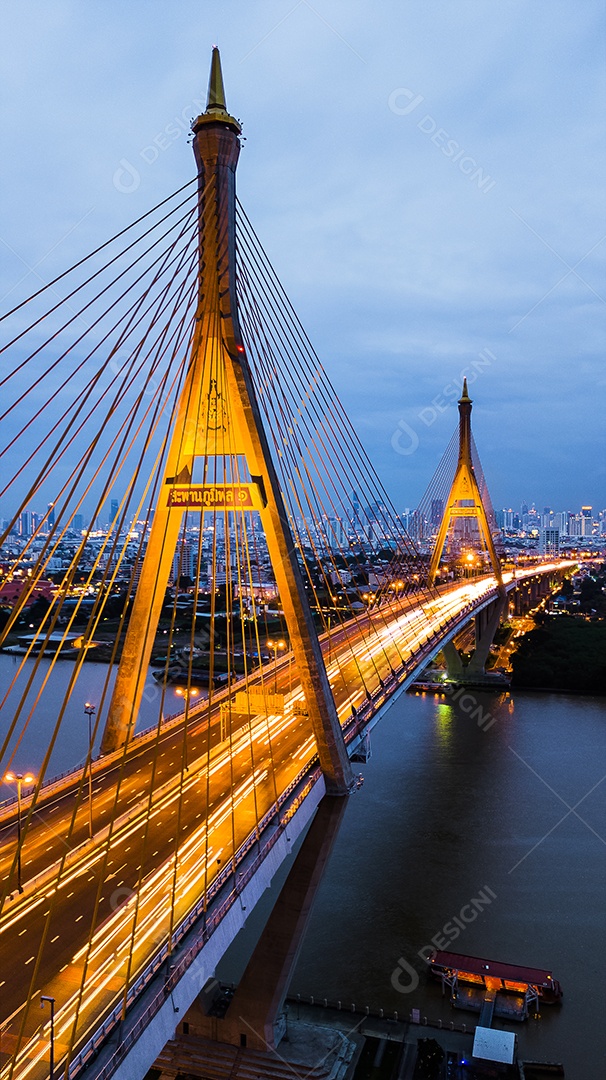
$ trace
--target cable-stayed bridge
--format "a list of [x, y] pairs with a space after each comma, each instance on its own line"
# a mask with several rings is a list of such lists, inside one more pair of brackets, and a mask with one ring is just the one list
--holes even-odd
[[[446, 496], [432, 496], [434, 534], [408, 537], [234, 193], [241, 124], [227, 111], [219, 60], [214, 50], [207, 109], [193, 124], [197, 179], [4, 317], [2, 491], [12, 511], [2, 535], [7, 609], [0, 640], [17, 655], [10, 685], [2, 688], [2, 774], [18, 795], [0, 808], [2, 877], [1, 1076], [48, 1076], [50, 1047], [58, 1075], [142, 1076], [214, 971], [216, 964], [326, 794], [340, 802], [357, 786], [349, 757], [361, 754], [381, 709], [441, 650], [461, 683], [482, 676], [490, 642], [509, 593], [525, 588], [536, 601], [571, 565], [552, 561], [509, 570], [499, 562], [485, 484], [470, 434], [471, 400], [463, 387], [456, 461]], [[65, 715], [72, 700], [79, 699], [91, 725], [88, 759], [59, 780], [51, 780], [54, 747], [69, 726]], [[285, 964], [276, 967], [273, 993], [259, 998], [248, 1035], [227, 1022], [219, 1036], [270, 1047]], [[145, 731], [137, 730], [154, 660], [161, 690], [156, 723]], [[466, 673], [451, 640], [472, 617], [476, 619], [476, 651]], [[90, 703], [83, 664], [94, 655], [107, 661], [101, 699]], [[43, 713], [53, 717], [36, 762], [23, 761], [23, 748]], [[175, 679], [182, 689], [184, 712], [167, 719], [165, 697]], [[67, 691], [56, 695], [57, 668], [70, 664]], [[40, 1014], [41, 996], [53, 1014]]]

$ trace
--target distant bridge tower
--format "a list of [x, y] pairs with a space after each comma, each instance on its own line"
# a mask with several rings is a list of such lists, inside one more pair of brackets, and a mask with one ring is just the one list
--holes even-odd
[[[428, 516], [432, 525], [439, 524], [428, 572], [428, 584], [435, 584], [443, 554], [450, 542], [454, 548], [459, 542], [465, 559], [465, 547], [475, 542], [487, 552], [498, 587], [498, 597], [475, 616], [475, 650], [466, 666], [453, 641], [445, 643], [443, 650], [450, 679], [462, 682], [483, 680], [490, 647], [506, 606], [506, 596], [499, 557], [495, 548], [493, 537], [494, 522], [492, 508], [471, 434], [472, 401], [469, 396], [466, 378], [464, 380], [462, 394], [458, 402], [459, 414], [458, 440], [454, 436], [419, 508], [421, 524]], [[452, 475], [450, 463], [455, 452], [457, 456], [452, 483], [446, 498], [440, 487], [444, 476]]]
[[224, 508], [228, 514], [255, 509], [260, 515], [294, 654], [329, 794], [344, 794], [352, 785], [352, 772], [303, 582], [283, 500], [263, 426], [239, 323], [235, 279], [236, 214], [235, 209], [235, 172], [240, 150], [240, 123], [227, 112], [219, 53], [214, 47], [206, 111], [195, 120], [193, 146], [198, 169], [198, 301], [191, 353], [171, 432], [168, 453], [103, 738], [102, 750], [105, 754], [127, 743], [134, 731], [158, 623], [185, 511]]
[[434, 584], [446, 542], [449, 535], [455, 528], [458, 521], [474, 519], [477, 524], [480, 538], [486, 547], [495, 576], [500, 586], [503, 585], [500, 561], [495, 548], [490, 525], [475, 471], [472, 456], [471, 421], [472, 401], [469, 396], [466, 377], [459, 403], [459, 435], [458, 458], [454, 477], [445, 506], [428, 571], [428, 581], [430, 585]]

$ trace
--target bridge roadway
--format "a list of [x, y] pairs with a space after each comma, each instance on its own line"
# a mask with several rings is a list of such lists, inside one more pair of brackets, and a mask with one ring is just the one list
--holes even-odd
[[[40, 993], [56, 998], [55, 1036], [56, 1060], [63, 1058], [73, 1037], [74, 1050], [94, 1031], [182, 919], [276, 803], [277, 796], [315, 759], [314, 739], [307, 718], [295, 709], [303, 703], [294, 668], [288, 655], [263, 671], [268, 694], [273, 692], [274, 673], [279, 693], [286, 694], [285, 714], [263, 717], [232, 716], [232, 740], [221, 742], [220, 708], [228, 694], [218, 694], [211, 708], [211, 724], [203, 704], [191, 710], [186, 731], [182, 718], [162, 731], [136, 738], [125, 755], [121, 751], [93, 764], [93, 842], [88, 839], [88, 799], [81, 769], [43, 791], [27, 831], [23, 852], [23, 894], [15, 891], [4, 900], [0, 923], [3, 962], [0, 974], [0, 1065], [7, 1064], [19, 1045], [14, 1077], [46, 1077], [48, 1019], [39, 1010]], [[413, 594], [368, 611], [323, 638], [323, 651], [339, 715], [343, 725], [408, 658], [434, 643], [434, 652], [459, 613], [467, 619], [494, 595], [494, 579], [484, 578], [440, 589], [430, 597]], [[6, 890], [15, 853], [15, 804], [0, 808], [0, 877]], [[553, 564], [518, 573], [518, 580], [556, 569]], [[76, 1036], [72, 1029], [80, 997]], [[185, 753], [189, 768], [180, 776]], [[24, 1010], [31, 986], [32, 1005]], [[135, 918], [137, 929], [133, 946], [131, 935]]]

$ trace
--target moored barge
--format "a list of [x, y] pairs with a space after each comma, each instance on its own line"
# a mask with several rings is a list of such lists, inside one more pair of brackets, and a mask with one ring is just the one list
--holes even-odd
[[431, 974], [441, 979], [443, 991], [449, 990], [452, 1003], [457, 1006], [483, 1012], [490, 1001], [495, 1014], [521, 1020], [526, 1019], [532, 1006], [537, 1013], [541, 1004], [556, 1004], [560, 1002], [563, 994], [561, 986], [549, 970], [509, 964], [462, 954], [434, 950], [428, 957], [429, 970]]

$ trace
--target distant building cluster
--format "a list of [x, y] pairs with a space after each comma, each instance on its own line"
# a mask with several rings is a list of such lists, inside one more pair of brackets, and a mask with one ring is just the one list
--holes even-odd
[[562, 552], [581, 551], [601, 551], [606, 549], [606, 509], [595, 512], [593, 506], [585, 505], [577, 511], [556, 511], [546, 506], [540, 512], [534, 504], [522, 502], [519, 513], [511, 508], [497, 511], [496, 516], [505, 548], [533, 548], [543, 555], [557, 555]]
[[[44, 587], [32, 593], [30, 604], [41, 595], [48, 601], [67, 581], [77, 557], [77, 572], [69, 577], [68, 596], [79, 597], [80, 606], [91, 603], [102, 582], [110, 580], [113, 592], [130, 591], [137, 585], [154, 511], [150, 508], [142, 520], [126, 520], [120, 501], [108, 500], [103, 515], [89, 522], [79, 512], [68, 522], [49, 504], [45, 513], [23, 511], [0, 549], [0, 606], [13, 606], [31, 577], [40, 574], [39, 561], [43, 559]], [[379, 501], [364, 506], [354, 490], [341, 506], [335, 507], [334, 513], [294, 518], [295, 541], [307, 568], [306, 586], [314, 603], [331, 607], [342, 603], [366, 606], [373, 590], [399, 592], [411, 576], [399, 558], [397, 532], [405, 522], [394, 517], [393, 509]], [[252, 604], [276, 607], [278, 592], [260, 516], [253, 511], [246, 530], [225, 527], [225, 515], [191, 515], [181, 532], [172, 561], [169, 586], [177, 594], [195, 590], [206, 594], [229, 587], [232, 596], [239, 599], [242, 611], [252, 610]]]

